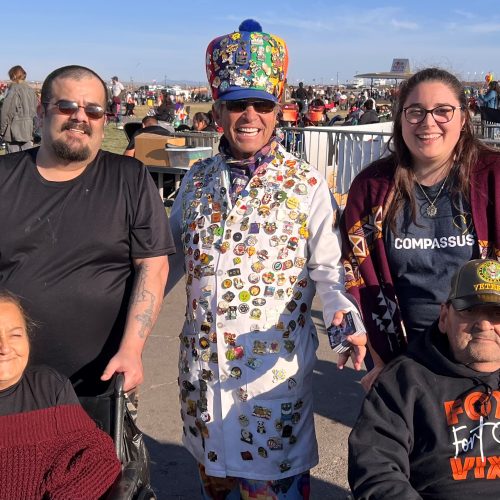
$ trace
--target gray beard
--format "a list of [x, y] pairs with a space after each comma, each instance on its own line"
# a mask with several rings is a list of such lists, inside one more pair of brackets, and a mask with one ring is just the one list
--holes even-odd
[[60, 159], [67, 161], [75, 162], [79, 162], [84, 161], [90, 158], [91, 154], [90, 148], [87, 146], [83, 146], [78, 149], [71, 149], [64, 141], [60, 140], [55, 140], [52, 144], [52, 148], [56, 156]]

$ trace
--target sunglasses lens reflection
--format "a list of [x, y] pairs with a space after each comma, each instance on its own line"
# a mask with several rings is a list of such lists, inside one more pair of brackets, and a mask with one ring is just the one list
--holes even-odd
[[246, 100], [237, 100], [233, 101], [225, 101], [226, 107], [228, 111], [233, 112], [241, 112], [245, 111], [247, 107], [251, 105], [257, 113], [269, 113], [273, 111], [275, 107], [275, 103], [273, 101], [263, 100], [252, 101]]
[[56, 105], [61, 113], [66, 114], [71, 114], [75, 113], [78, 109], [78, 105], [76, 102], [66, 101], [59, 101]]
[[[78, 111], [79, 107], [78, 103], [73, 101], [62, 100], [57, 103], [56, 104], [60, 112], [67, 115], [71, 115]], [[101, 118], [104, 114], [104, 110], [102, 107], [95, 105], [88, 105], [83, 108], [88, 117], [92, 119], [97, 119]]]

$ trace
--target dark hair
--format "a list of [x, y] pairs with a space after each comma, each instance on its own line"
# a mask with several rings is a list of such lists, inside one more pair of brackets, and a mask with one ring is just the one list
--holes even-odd
[[16, 306], [19, 310], [24, 321], [26, 328], [26, 332], [30, 338], [34, 329], [37, 325], [29, 316], [24, 309], [18, 296], [6, 289], [0, 289], [0, 303], [10, 303]]
[[20, 65], [16, 65], [9, 69], [8, 73], [10, 80], [17, 83], [21, 80], [25, 80], [27, 75], [25, 70]]
[[373, 110], [373, 101], [372, 99], [368, 99], [363, 103], [363, 107], [364, 107], [368, 110]]
[[392, 193], [393, 199], [385, 216], [385, 222], [396, 233], [395, 224], [396, 217], [405, 202], [410, 203], [411, 217], [414, 223], [416, 208], [414, 190], [413, 157], [403, 138], [402, 130], [403, 108], [410, 93], [421, 83], [434, 81], [446, 85], [455, 95], [462, 110], [464, 122], [459, 139], [454, 149], [453, 154], [455, 161], [454, 181], [452, 185], [452, 193], [464, 195], [469, 200], [469, 176], [472, 166], [476, 163], [481, 152], [492, 151], [475, 137], [471, 118], [467, 108], [467, 102], [463, 86], [459, 80], [452, 74], [440, 68], [426, 68], [416, 73], [406, 81], [401, 84], [395, 108], [393, 130], [388, 147], [396, 167], [394, 175], [394, 188]]
[[156, 124], [158, 124], [158, 118], [155, 116], [147, 115], [142, 119], [142, 123], [145, 127], [147, 123]]
[[[498, 94], [500, 94], [500, 85], [498, 81], [491, 81], [489, 85], [489, 89], [493, 90]], [[498, 97], [497, 98], [498, 100]]]
[[60, 78], [65, 78], [77, 80], [80, 80], [84, 78], [93, 77], [98, 79], [102, 84], [104, 92], [104, 107], [106, 107], [108, 91], [106, 84], [98, 74], [92, 70], [83, 66], [73, 65], [69, 65], [57, 69], [51, 72], [46, 78], [43, 83], [41, 93], [41, 103], [48, 103], [52, 97], [52, 84], [55, 79]]
[[210, 116], [206, 113], [202, 112], [198, 112], [194, 114], [192, 121], [204, 122], [207, 126], [210, 125], [211, 121], [211, 120]]

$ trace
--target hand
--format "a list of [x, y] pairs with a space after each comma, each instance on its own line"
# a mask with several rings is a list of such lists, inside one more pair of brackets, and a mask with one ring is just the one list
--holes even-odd
[[[350, 342], [352, 346], [350, 350], [340, 354], [337, 361], [337, 368], [342, 370], [350, 357], [352, 361], [355, 370], [358, 371], [362, 368], [362, 364], [367, 351], [366, 347], [367, 341], [367, 337], [365, 333], [360, 335], [351, 335], [346, 337], [346, 340]], [[335, 312], [332, 322], [332, 326], [338, 326], [343, 322], [343, 318], [347, 311], [343, 310]]]
[[359, 335], [351, 336], [347, 336], [346, 340], [350, 342], [352, 346], [349, 350], [343, 353], [339, 354], [337, 362], [337, 368], [342, 370], [350, 356], [355, 370], [357, 371], [361, 370], [363, 361], [365, 357], [367, 351], [366, 347], [367, 339], [366, 334], [361, 334]]
[[101, 377], [102, 381], [110, 380], [114, 373], [119, 372], [124, 373], [124, 391], [127, 392], [138, 386], [143, 380], [143, 368], [141, 355], [131, 351], [125, 351], [120, 349], [111, 359], [105, 369]]
[[368, 372], [361, 380], [361, 384], [366, 393], [367, 392], [368, 392], [373, 384], [374, 383], [385, 366], [384, 364], [376, 364], [373, 369]]

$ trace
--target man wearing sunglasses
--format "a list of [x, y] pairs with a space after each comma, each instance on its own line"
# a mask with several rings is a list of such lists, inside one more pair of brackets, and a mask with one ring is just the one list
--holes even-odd
[[32, 340], [32, 362], [50, 365], [70, 377], [80, 395], [94, 395], [102, 392], [114, 372], [125, 372], [125, 390], [134, 389], [143, 379], [141, 355], [146, 339], [156, 320], [162, 300], [168, 269], [167, 254], [174, 250], [165, 210], [149, 174], [137, 160], [101, 150], [107, 89], [101, 78], [90, 69], [79, 66], [67, 66], [53, 71], [43, 83], [39, 113], [42, 125], [41, 147], [0, 157], [0, 232], [0, 286], [20, 296], [26, 309], [39, 327]]
[[[203, 498], [229, 499], [250, 497], [300, 499], [309, 498], [309, 471], [318, 461], [312, 406], [312, 377], [318, 339], [311, 317], [311, 305], [316, 289], [322, 298], [326, 325], [339, 325], [346, 311], [357, 314], [354, 306], [344, 293], [338, 233], [333, 228], [335, 208], [325, 180], [317, 170], [288, 153], [279, 143], [275, 135], [279, 98], [283, 91], [288, 62], [286, 45], [280, 38], [263, 32], [259, 24], [252, 20], [243, 22], [238, 31], [215, 39], [208, 46], [206, 57], [208, 76], [214, 98], [213, 116], [223, 131], [218, 155], [194, 165], [186, 175], [172, 209], [171, 222], [180, 257], [171, 267], [173, 272], [186, 268], [187, 298], [186, 322], [181, 335], [180, 371], [179, 378], [185, 444], [199, 464]], [[359, 369], [363, 360], [366, 337], [352, 337], [354, 366]], [[349, 354], [338, 359], [340, 368], [346, 363]]]
[[500, 459], [500, 261], [475, 259], [462, 265], [452, 279], [447, 302], [441, 305], [439, 320], [409, 347], [407, 353], [393, 360], [378, 377], [364, 403], [359, 417], [349, 437], [349, 480], [355, 499], [435, 499], [450, 500], [471, 498], [492, 499], [499, 498]]

